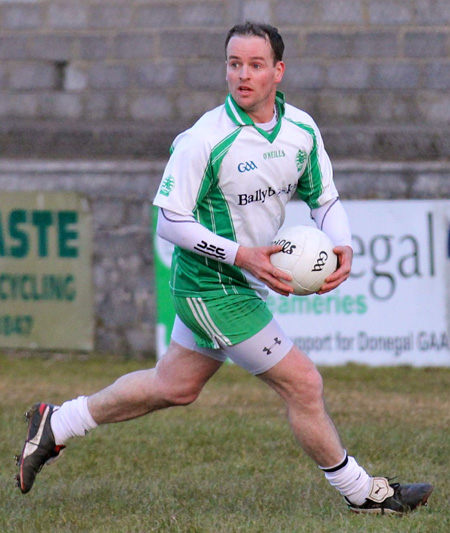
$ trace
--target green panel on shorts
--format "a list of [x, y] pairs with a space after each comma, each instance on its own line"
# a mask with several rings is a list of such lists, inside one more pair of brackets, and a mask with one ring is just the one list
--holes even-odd
[[201, 347], [218, 348], [222, 345], [233, 345], [243, 341], [253, 336], [266, 326], [273, 318], [264, 301], [257, 296], [238, 294], [209, 298], [185, 298], [173, 296], [174, 306], [179, 317], [193, 333], [197, 344]]

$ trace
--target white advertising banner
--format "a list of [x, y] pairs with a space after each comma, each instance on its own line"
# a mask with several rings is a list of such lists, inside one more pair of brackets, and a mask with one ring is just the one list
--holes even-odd
[[[351, 278], [335, 290], [324, 295], [294, 296], [284, 297], [272, 292], [268, 299], [268, 305], [285, 330], [299, 347], [309, 354], [317, 365], [339, 365], [351, 362], [376, 365], [450, 366], [449, 325], [449, 303], [450, 281], [449, 237], [450, 201], [393, 200], [389, 201], [348, 201], [344, 204], [349, 217], [353, 236], [354, 258]], [[292, 202], [288, 205], [285, 226], [314, 223], [304, 202]]]

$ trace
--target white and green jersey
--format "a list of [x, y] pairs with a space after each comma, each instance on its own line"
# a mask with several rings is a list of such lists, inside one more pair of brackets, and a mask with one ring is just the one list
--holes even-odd
[[[173, 144], [171, 156], [153, 204], [181, 215], [193, 215], [198, 222], [216, 234], [248, 247], [269, 245], [285, 219], [285, 206], [295, 193], [313, 209], [338, 196], [333, 180], [332, 167], [317, 126], [308, 114], [285, 103], [283, 93], [277, 93], [276, 102], [278, 121], [274, 129], [269, 133], [259, 128], [228, 94], [225, 104], [203, 115], [193, 127], [177, 136]], [[230, 294], [257, 294], [264, 297], [268, 290], [261, 282], [236, 266], [223, 263], [212, 248], [209, 257], [176, 247], [173, 258], [171, 287], [175, 295], [182, 297], [197, 296], [213, 297]]]

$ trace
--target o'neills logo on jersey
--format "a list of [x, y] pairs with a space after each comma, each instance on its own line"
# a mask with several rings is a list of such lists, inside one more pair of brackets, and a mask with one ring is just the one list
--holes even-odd
[[246, 205], [255, 202], [260, 202], [264, 203], [268, 198], [275, 196], [280, 196], [286, 194], [291, 194], [295, 188], [295, 184], [288, 184], [288, 186], [280, 189], [277, 191], [271, 187], [269, 187], [266, 189], [257, 189], [254, 193], [248, 194], [238, 194], [238, 205]]
[[285, 157], [285, 153], [284, 150], [277, 150], [275, 151], [267, 152], [263, 154], [263, 158], [266, 160], [267, 159], [271, 159], [276, 158]]

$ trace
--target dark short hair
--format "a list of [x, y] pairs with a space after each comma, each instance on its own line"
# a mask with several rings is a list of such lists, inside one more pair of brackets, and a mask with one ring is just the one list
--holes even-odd
[[269, 40], [274, 56], [274, 63], [282, 60], [285, 46], [282, 38], [278, 31], [278, 29], [268, 24], [251, 22], [252, 21], [247, 21], [243, 24], [239, 24], [230, 29], [225, 40], [225, 54], [229, 42], [232, 37], [236, 35], [243, 36], [257, 36]]

